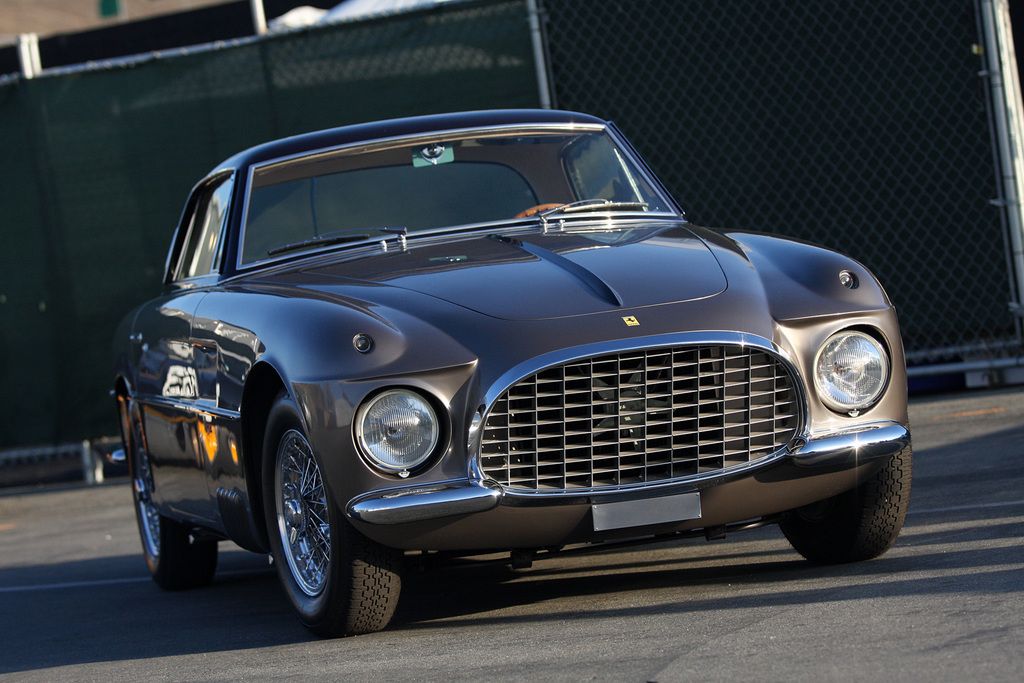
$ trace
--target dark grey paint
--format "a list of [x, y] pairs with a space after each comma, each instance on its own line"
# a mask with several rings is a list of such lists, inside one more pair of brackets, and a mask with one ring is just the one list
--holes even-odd
[[[164, 514], [255, 549], [265, 549], [258, 473], [262, 430], [259, 410], [281, 386], [294, 397], [334, 498], [363, 534], [399, 548], [468, 550], [535, 547], [724, 524], [780, 512], [852, 489], [878, 463], [849, 450], [798, 464], [792, 449], [762, 466], [698, 482], [682, 482], [669, 494], [700, 490], [701, 518], [634, 529], [593, 532], [590, 507], [600, 501], [650, 497], [646, 490], [546, 499], [483, 495], [473, 508], [455, 505], [440, 516], [401, 515], [384, 524], [361, 517], [354, 504], [379, 491], [400, 487], [437, 488], [476, 486], [467, 434], [470, 419], [509, 385], [544, 366], [598, 352], [738, 335], [781, 354], [804, 380], [805, 440], [848, 430], [898, 426], [900, 435], [879, 451], [880, 458], [908, 443], [904, 362], [895, 312], [879, 284], [863, 266], [829, 250], [765, 235], [713, 231], [673, 219], [627, 215], [609, 220], [577, 216], [566, 231], [544, 234], [540, 225], [410, 239], [406, 251], [390, 236], [386, 253], [378, 244], [344, 246], [242, 272], [234, 269], [242, 185], [239, 181], [226, 230], [220, 275], [168, 286], [166, 295], [128, 315], [114, 339], [118, 390], [140, 407], [156, 480], [156, 501]], [[390, 386], [412, 387], [430, 397], [445, 418], [443, 453], [408, 480], [380, 472], [366, 465], [353, 444], [352, 419], [357, 406], [371, 393]], [[875, 406], [855, 417], [833, 413], [817, 399], [809, 379], [816, 350], [829, 335], [850, 326], [872, 331], [890, 352], [893, 367], [888, 389]], [[251, 164], [380, 135], [509, 123], [595, 121], [586, 117], [549, 112], [487, 113], [372, 124], [272, 143], [229, 160], [216, 173], [232, 170], [243, 181]], [[373, 352], [360, 354], [351, 341], [359, 333], [373, 338]], [[855, 273], [860, 286], [849, 290], [838, 282], [842, 269]], [[182, 239], [180, 228], [167, 270]], [[624, 317], [635, 317], [641, 324], [627, 327]]]

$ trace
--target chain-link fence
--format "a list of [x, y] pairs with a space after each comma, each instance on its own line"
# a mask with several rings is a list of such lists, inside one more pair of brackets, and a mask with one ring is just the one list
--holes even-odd
[[590, 112], [615, 119], [669, 186], [696, 224], [779, 232], [836, 248], [862, 261], [878, 275], [899, 310], [906, 345], [913, 361], [932, 362], [967, 356], [974, 348], [990, 354], [1020, 341], [1018, 324], [1009, 309], [1011, 277], [999, 208], [990, 202], [998, 195], [980, 52], [974, 0], [909, 0], [902, 2], [847, 0], [780, 2], [773, 0], [640, 0], [595, 3], [588, 0], [544, 0], [554, 106]]
[[[842, 250], [865, 263], [879, 276], [899, 309], [907, 348], [917, 364], [1020, 351], [1020, 322], [1009, 310], [1011, 274], [994, 158], [975, 0], [798, 0], [782, 3], [771, 0], [545, 0], [541, 3], [554, 105], [615, 119], [698, 223], [789, 234]], [[420, 11], [32, 78], [0, 77], [0, 333], [0, 448], [73, 441], [117, 431], [108, 401], [110, 337], [123, 312], [157, 292], [168, 241], [189, 186], [221, 159], [257, 142], [315, 129], [388, 117], [465, 109], [539, 106], [540, 101], [530, 22], [532, 0], [471, 0]]]
[[110, 343], [118, 320], [134, 306], [159, 293], [163, 265], [172, 233], [191, 185], [223, 159], [256, 143], [302, 132], [369, 120], [467, 109], [539, 106], [533, 46], [525, 0], [477, 0], [453, 6], [295, 32], [208, 49], [66, 72], [34, 79], [9, 79], [0, 85], [0, 229], [0, 266], [0, 448], [72, 441], [116, 433], [115, 411], [106, 394], [112, 385]]

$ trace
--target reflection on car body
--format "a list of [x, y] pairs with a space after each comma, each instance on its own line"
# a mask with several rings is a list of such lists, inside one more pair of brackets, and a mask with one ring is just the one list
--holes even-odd
[[693, 226], [614, 125], [588, 115], [546, 111], [504, 111], [420, 117], [340, 128], [267, 143], [228, 159], [197, 185], [187, 202], [167, 259], [164, 294], [127, 315], [115, 339], [116, 394], [145, 558], [158, 585], [187, 588], [211, 581], [220, 539], [273, 557], [284, 589], [303, 624], [326, 637], [385, 628], [397, 604], [402, 568], [417, 559], [510, 551], [517, 559], [605, 542], [694, 534], [718, 537], [728, 531], [778, 523], [795, 548], [814, 562], [843, 562], [877, 557], [895, 542], [907, 510], [911, 465], [903, 353], [895, 313], [880, 285], [863, 266], [833, 251], [778, 237]]

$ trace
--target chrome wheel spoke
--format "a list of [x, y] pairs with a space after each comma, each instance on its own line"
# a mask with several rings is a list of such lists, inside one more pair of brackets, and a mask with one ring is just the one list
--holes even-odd
[[289, 569], [301, 590], [308, 595], [316, 596], [324, 589], [330, 564], [330, 531], [326, 496], [319, 468], [306, 439], [297, 430], [289, 430], [279, 444], [276, 477], [278, 524]]
[[142, 432], [140, 426], [135, 426], [134, 433], [133, 456], [135, 460], [135, 476], [133, 480], [134, 493], [140, 524], [142, 539], [146, 552], [152, 557], [157, 559], [160, 555], [160, 517], [152, 500], [152, 495], [154, 488], [152, 473], [149, 465], [148, 456], [142, 446]]

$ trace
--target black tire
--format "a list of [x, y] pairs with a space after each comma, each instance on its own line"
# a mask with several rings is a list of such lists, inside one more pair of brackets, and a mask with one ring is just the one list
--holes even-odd
[[292, 399], [282, 392], [277, 398], [269, 414], [264, 443], [262, 468], [265, 517], [274, 561], [280, 581], [300, 621], [313, 633], [324, 638], [376, 632], [385, 628], [394, 614], [401, 588], [399, 571], [401, 553], [376, 543], [359, 533], [344, 517], [321, 475], [321, 462], [305, 435], [298, 411]]
[[894, 544], [903, 526], [910, 499], [912, 468], [912, 450], [908, 447], [888, 461], [877, 473], [853, 490], [811, 505], [792, 511], [779, 525], [793, 547], [806, 559], [817, 564], [835, 564], [867, 560], [880, 556]]
[[136, 413], [127, 422], [128, 430], [125, 446], [129, 458], [134, 504], [144, 556], [153, 580], [164, 590], [180, 590], [201, 587], [210, 584], [216, 571], [218, 548], [216, 540], [196, 540], [183, 524], [159, 514], [152, 500], [154, 484], [140, 418]]

